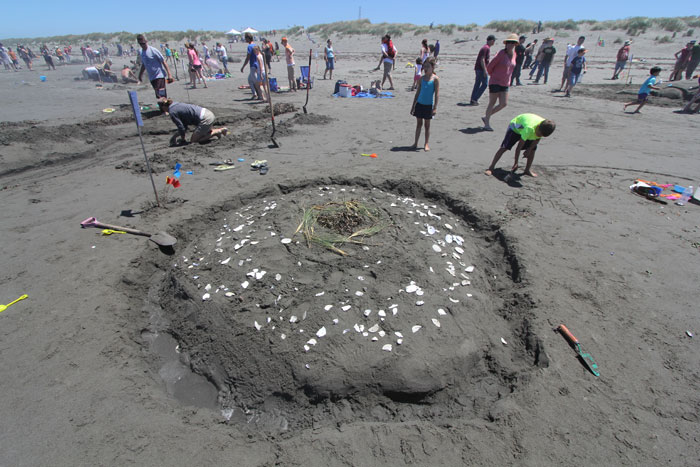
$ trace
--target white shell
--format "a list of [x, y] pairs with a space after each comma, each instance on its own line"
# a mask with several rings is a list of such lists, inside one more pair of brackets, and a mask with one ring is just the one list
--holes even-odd
[[290, 238], [284, 238], [280, 240], [282, 244], [287, 244], [291, 243], [292, 239]]
[[226, 291], [225, 296], [230, 297], [235, 295], [235, 293], [233, 292], [227, 292]]
[[[311, 349], [310, 348], [309, 346], [305, 344], [303, 347], [306, 352], [307, 352]], [[306, 366], [308, 369], [308, 364]]]
[[332, 320], [333, 324], [336, 325], [337, 325], [339, 321], [340, 320], [336, 318]]
[[346, 305], [342, 307], [341, 306], [342, 311], [348, 311], [351, 307], [350, 305]]
[[294, 323], [298, 321], [298, 318], [296, 316], [292, 315], [289, 320], [291, 322], [289, 323]]
[[255, 273], [255, 277], [258, 281], [259, 280], [266, 274], [266, 271], [260, 271]]
[[376, 324], [374, 325], [368, 329], [369, 332], [374, 333], [378, 331], [379, 330], [379, 326], [380, 325]]
[[317, 343], [316, 339], [312, 338], [311, 339], [310, 338], [308, 342], [307, 340], [307, 344], [312, 345], [316, 345]]
[[210, 295], [209, 293], [205, 293], [202, 297], [202, 300], [205, 301], [210, 299]]
[[416, 306], [422, 306], [424, 303], [424, 301], [420, 300], [421, 301], [416, 301]]
[[371, 341], [375, 342], [378, 341], [378, 337], [374, 336], [371, 338]]
[[372, 310], [370, 309], [366, 309], [365, 311], [364, 309], [363, 315], [367, 317], [371, 314]]
[[205, 287], [205, 291], [210, 291], [212, 287], [211, 284], [207, 284]]
[[507, 345], [507, 341], [503, 338], [501, 336], [501, 341], [503, 345]]
[[422, 289], [418, 289], [416, 292], [417, 297], [418, 296], [420, 296], [424, 295], [424, 291]]
[[282, 277], [281, 274], [276, 274], [275, 279], [278, 281], [280, 281]]
[[455, 251], [461, 255], [462, 254], [464, 254], [464, 250], [461, 247], [457, 246], [458, 247], [454, 247]]
[[231, 257], [228, 257], [228, 258], [222, 261], [221, 260], [221, 264], [227, 264], [231, 259]]
[[403, 343], [403, 339], [397, 339], [396, 343], [398, 344], [396, 345], [401, 345]]
[[235, 232], [239, 231], [245, 226], [243, 225], [238, 225], [240, 226], [233, 228], [235, 229], [231, 229]]
[[360, 291], [356, 291], [355, 294], [357, 296], [363, 296], [364, 294], [364, 292]]
[[435, 227], [428, 225], [427, 227], [427, 231], [429, 235], [431, 235], [435, 234], [436, 230]]
[[254, 321], [254, 325], [256, 329], [257, 330], [259, 331], [262, 327], [257, 321]]
[[392, 345], [390, 344], [385, 344], [382, 348], [382, 350], [391, 352], [392, 350]]
[[383, 317], [387, 316], [386, 315], [386, 312], [383, 310], [379, 310], [378, 312], [378, 316]]
[[246, 288], [249, 286], [249, 282], [247, 281], [243, 281], [245, 282], [241, 283], [241, 287], [245, 289]]
[[422, 327], [421, 325], [416, 325], [412, 327], [412, 332], [415, 333], [419, 331]]
[[441, 326], [439, 320], [438, 320], [434, 318], [433, 317], [432, 321], [435, 326], [439, 328]]
[[416, 292], [419, 288], [418, 286], [412, 283], [407, 286], [406, 285], [405, 291], [408, 293], [412, 293]]
[[320, 338], [326, 335], [326, 329], [324, 326], [317, 331], [316, 336]]
[[443, 315], [443, 316], [447, 314], [445, 310], [441, 308], [437, 310], [437, 311], [439, 315]]
[[453, 240], [453, 236], [449, 234], [448, 233], [445, 237], [445, 242], [449, 244], [450, 242], [451, 244]]
[[321, 291], [323, 292], [316, 293], [315, 296], [323, 296], [325, 293], [325, 291]]
[[327, 305], [324, 308], [325, 311], [329, 311], [332, 307], [333, 309], [333, 305], [331, 304]]
[[474, 271], [475, 267], [474, 266], [470, 266], [465, 269], [465, 271], [468, 273], [470, 273]]
[[450, 297], [448, 297], [451, 302], [455, 303], [459, 303], [459, 300], [457, 299], [453, 299]]
[[386, 332], [382, 330], [381, 329], [378, 333], [378, 334], [380, 337], [384, 337], [386, 334]]
[[282, 340], [286, 339], [286, 334], [282, 333], [280, 336], [281, 341]]
[[441, 247], [439, 245], [435, 244], [433, 244], [432, 247], [433, 250], [438, 253], [442, 251]]
[[396, 332], [393, 333], [397, 336], [397, 337], [402, 338], [403, 336], [401, 332], [396, 331]]
[[449, 224], [444, 224], [444, 225], [447, 229], [451, 230], [454, 228]]

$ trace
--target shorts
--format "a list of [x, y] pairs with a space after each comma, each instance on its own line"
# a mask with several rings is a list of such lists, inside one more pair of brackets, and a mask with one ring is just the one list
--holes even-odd
[[166, 78], [156, 78], [158, 79], [151, 80], [151, 84], [154, 90], [157, 99], [161, 97], [167, 97], [166, 84]]
[[647, 101], [649, 94], [647, 93], [639, 93], [637, 97], [637, 102], [639, 103], [643, 103]]
[[334, 58], [328, 58], [326, 64], [326, 70], [334, 70]]
[[565, 67], [563, 71], [562, 78], [563, 79], [568, 79], [570, 76], [571, 71], [571, 67], [572, 66], [569, 65], [565, 66]]
[[287, 70], [288, 78], [290, 81], [294, 81], [295, 79], [295, 65], [291, 64], [293, 65], [287, 65]]
[[393, 68], [393, 63], [391, 62], [385, 62], [387, 61], [383, 62], [384, 66], [383, 71], [384, 69], [383, 76], [385, 78], [386, 78], [390, 76]]
[[580, 80], [582, 76], [581, 72], [577, 73], [570, 73], [568, 79], [569, 82], [571, 86], [573, 86], [577, 84]]
[[421, 104], [416, 102], [413, 115], [417, 118], [429, 120], [433, 118], [432, 112], [434, 108], [430, 105]]
[[422, 77], [422, 75], [421, 74], [417, 74], [415, 75], [414, 76], [414, 82], [418, 82]]
[[509, 87], [496, 84], [489, 84], [489, 92], [492, 93], [508, 92]]
[[199, 124], [193, 133], [193, 138], [196, 134], [200, 138], [204, 136], [209, 135], [215, 119], [215, 115], [208, 109], [204, 108], [200, 116], [201, 118]]
[[[521, 136], [514, 131], [514, 130], [509, 127], [503, 140], [500, 147], [504, 149], [511, 150], [513, 146], [521, 140]], [[523, 144], [522, 149], [529, 149], [535, 141], [532, 140], [524, 141], [524, 146]]]
[[201, 64], [199, 65], [192, 65], [193, 69], [196, 71], [200, 71], [202, 69], [202, 65]]

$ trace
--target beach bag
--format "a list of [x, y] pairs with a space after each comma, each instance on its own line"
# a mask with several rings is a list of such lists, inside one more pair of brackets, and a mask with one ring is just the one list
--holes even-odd
[[343, 84], [347, 84], [347, 82], [343, 80], [337, 80], [335, 84], [334, 93], [332, 94], [338, 94], [340, 90], [340, 85]]

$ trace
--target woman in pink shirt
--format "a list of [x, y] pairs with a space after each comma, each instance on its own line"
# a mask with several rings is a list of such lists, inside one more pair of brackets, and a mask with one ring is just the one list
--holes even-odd
[[188, 49], [187, 53], [188, 55], [190, 71], [191, 83], [193, 89], [196, 88], [196, 78], [200, 78], [206, 89], [208, 87], [202, 73], [202, 63], [200, 59], [197, 51], [192, 43], [190, 43], [185, 45]]
[[[516, 62], [516, 55], [514, 52], [515, 47], [519, 44], [519, 38], [517, 34], [512, 34], [504, 40], [505, 48], [499, 51], [495, 57], [487, 64], [487, 72], [489, 76], [489, 102], [485, 115], [482, 119], [485, 131], [494, 131], [490, 125], [490, 117], [507, 106], [507, 96], [511, 78]], [[498, 99], [498, 106], [495, 105]]]

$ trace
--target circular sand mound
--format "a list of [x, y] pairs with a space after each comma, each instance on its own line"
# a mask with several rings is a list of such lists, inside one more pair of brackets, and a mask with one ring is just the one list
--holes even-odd
[[375, 420], [470, 416], [487, 416], [490, 406], [503, 395], [513, 391], [531, 369], [543, 360], [539, 340], [530, 333], [525, 319], [531, 303], [515, 294], [519, 273], [518, 260], [505, 250], [503, 236], [495, 230], [480, 231], [440, 203], [373, 188], [347, 185], [308, 186], [277, 195], [254, 199], [239, 208], [219, 212], [198, 225], [190, 243], [170, 260], [170, 268], [160, 288], [160, 304], [170, 322], [170, 331], [195, 369], [217, 384], [224, 413], [241, 410], [282, 429], [309, 426], [322, 420], [333, 423], [360, 418]]

